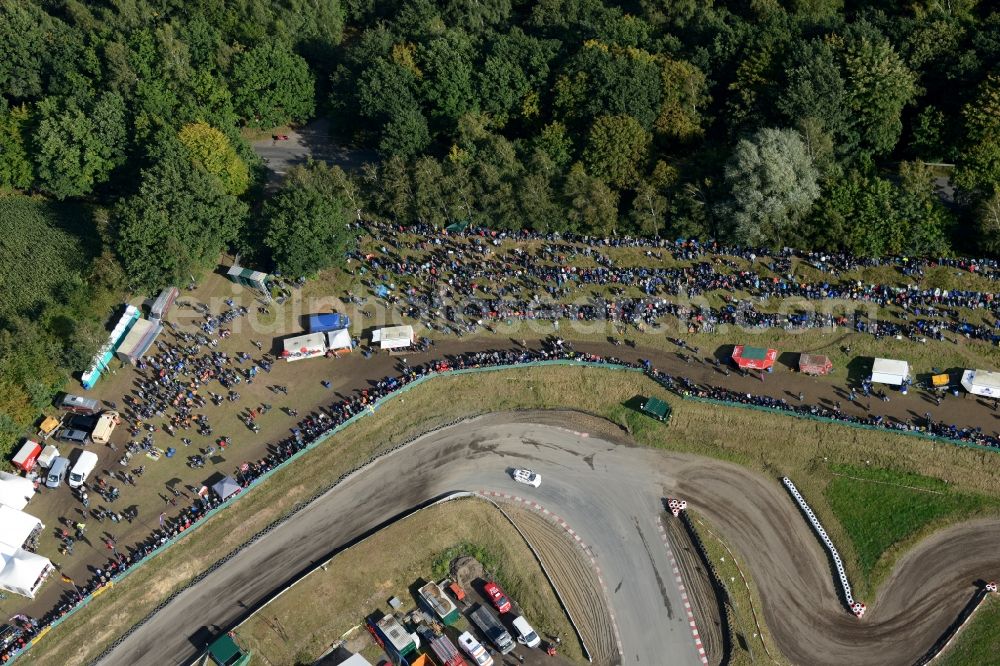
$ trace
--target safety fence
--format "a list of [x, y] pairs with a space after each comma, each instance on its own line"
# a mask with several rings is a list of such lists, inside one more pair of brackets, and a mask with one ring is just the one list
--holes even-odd
[[[192, 532], [214, 515], [233, 504], [276, 473], [296, 461], [306, 452], [316, 448], [360, 419], [375, 412], [383, 405], [404, 393], [434, 378], [484, 372], [496, 372], [529, 367], [568, 366], [590, 367], [617, 370], [644, 374], [666, 389], [676, 393], [685, 399], [725, 406], [738, 407], [866, 429], [912, 435], [945, 443], [994, 451], [998, 449], [912, 431], [902, 431], [816, 416], [788, 410], [694, 396], [680, 392], [643, 368], [613, 362], [564, 359], [552, 359], [510, 364], [483, 366], [429, 372], [403, 385], [375, 401], [364, 410], [352, 416], [319, 436], [302, 449], [247, 484], [243, 491], [206, 512], [188, 527], [165, 541], [128, 568], [112, 577], [109, 582], [86, 596], [76, 605], [39, 632], [21, 651], [10, 656], [7, 663], [11, 663], [33, 646], [52, 629], [63, 623], [101, 594], [123, 580], [142, 564], [154, 558]], [[283, 518], [270, 525], [194, 579], [187, 587], [199, 581], [285, 520], [293, 516], [310, 503], [311, 499], [299, 503]], [[317, 497], [377, 459], [409, 443], [409, 441], [384, 452], [343, 476], [319, 493]], [[176, 596], [177, 592], [155, 608], [138, 626], [165, 606]], [[134, 627], [113, 644], [111, 650], [138, 627]]]
[[717, 605], [720, 611], [720, 624], [719, 628], [722, 638], [722, 654], [718, 664], [729, 664], [732, 657], [733, 647], [734, 623], [730, 604], [726, 602], [727, 594], [725, 585], [709, 556], [706, 548], [686, 511], [679, 514], [679, 518], [697, 556], [699, 562], [707, 573]]
[[864, 613], [864, 604], [855, 601], [852, 592], [841, 557], [832, 541], [811, 508], [800, 493], [792, 481], [787, 477], [783, 477], [782, 482], [791, 494], [800, 508], [806, 516], [815, 531], [820, 537], [835, 565], [843, 594], [848, 607], [852, 612], [859, 617]]

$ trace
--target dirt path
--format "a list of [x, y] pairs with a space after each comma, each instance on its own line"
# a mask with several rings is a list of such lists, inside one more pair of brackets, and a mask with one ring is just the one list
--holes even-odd
[[724, 636], [719, 601], [715, 593], [710, 572], [705, 569], [694, 544], [681, 521], [668, 514], [662, 521], [684, 583], [686, 591], [692, 605], [700, 637], [710, 664], [714, 666], [721, 664], [724, 656]]
[[677, 493], [718, 528], [722, 538], [745, 559], [762, 597], [764, 616], [780, 649], [793, 664], [910, 664], [945, 630], [967, 600], [976, 580], [1000, 578], [999, 519], [975, 521], [948, 528], [921, 542], [901, 559], [875, 600], [868, 600], [869, 612], [861, 621], [848, 614], [838, 599], [829, 565], [823, 550], [779, 484], [740, 467], [716, 461], [693, 460], [677, 471]]
[[601, 587], [594, 572], [585, 561], [581, 549], [571, 542], [562, 529], [549, 520], [529, 510], [505, 503], [502, 507], [524, 534], [543, 562], [569, 611], [577, 625], [591, 654], [594, 664], [601, 666], [620, 663], [615, 636], [608, 609], [608, 604], [601, 592]]

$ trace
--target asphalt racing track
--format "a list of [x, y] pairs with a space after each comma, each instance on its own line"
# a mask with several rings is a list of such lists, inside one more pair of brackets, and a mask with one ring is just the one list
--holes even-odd
[[[131, 635], [101, 663], [132, 666], [186, 663], [197, 651], [193, 638], [234, 624], [298, 572], [396, 514], [453, 490], [516, 492], [561, 515], [590, 546], [604, 575], [624, 649], [623, 665], [700, 664], [657, 526], [664, 496], [680, 496], [712, 522], [730, 546], [742, 555], [760, 590], [766, 620], [783, 654], [795, 664], [912, 664], [949, 625], [970, 596], [974, 580], [1000, 578], [999, 520], [979, 521], [949, 528], [920, 543], [901, 561], [859, 622], [839, 602], [825, 553], [777, 479], [770, 479], [730, 463], [633, 446], [590, 417], [566, 413], [486, 415], [427, 435], [343, 483], [180, 595]], [[523, 464], [541, 473], [545, 482], [537, 489], [514, 484], [506, 470]]]

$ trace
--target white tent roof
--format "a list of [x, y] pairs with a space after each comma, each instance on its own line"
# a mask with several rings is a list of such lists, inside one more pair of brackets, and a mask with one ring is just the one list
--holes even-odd
[[379, 343], [381, 349], [391, 349], [408, 346], [412, 343], [414, 335], [413, 327], [409, 325], [402, 326], [390, 327], [375, 330], [372, 335], [372, 343]]
[[0, 588], [34, 599], [34, 594], [41, 581], [42, 576], [51, 569], [51, 562], [46, 558], [21, 549], [10, 551], [4, 548], [0, 553], [0, 562], [2, 566], [0, 570]]
[[963, 374], [961, 382], [964, 388], [969, 392], [978, 395], [1000, 398], [1000, 372], [987, 371], [978, 369], [974, 370], [965, 370]]
[[873, 363], [872, 378], [873, 382], [896, 385], [900, 385], [903, 381], [909, 377], [909, 364], [905, 361], [879, 358], [875, 358]]
[[42, 524], [40, 520], [24, 512], [5, 505], [0, 505], [0, 542], [13, 550], [20, 548], [36, 528], [41, 528]]
[[283, 343], [284, 347], [283, 357], [288, 361], [292, 361], [315, 357], [326, 353], [326, 338], [324, 333], [311, 333], [303, 335], [285, 339]]
[[338, 329], [340, 330], [331, 331], [326, 333], [328, 348], [333, 350], [342, 349], [348, 349], [352, 347], [351, 337], [348, 329]]
[[0, 505], [4, 505], [18, 510], [22, 509], [27, 505], [28, 501], [35, 493], [34, 486], [32, 482], [25, 478], [12, 474], [6, 472], [0, 471]]

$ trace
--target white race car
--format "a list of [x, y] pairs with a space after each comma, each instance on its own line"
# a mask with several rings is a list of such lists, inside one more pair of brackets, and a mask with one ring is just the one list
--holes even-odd
[[513, 477], [515, 481], [538, 488], [541, 482], [541, 475], [526, 469], [519, 469], [521, 468], [513, 470]]

